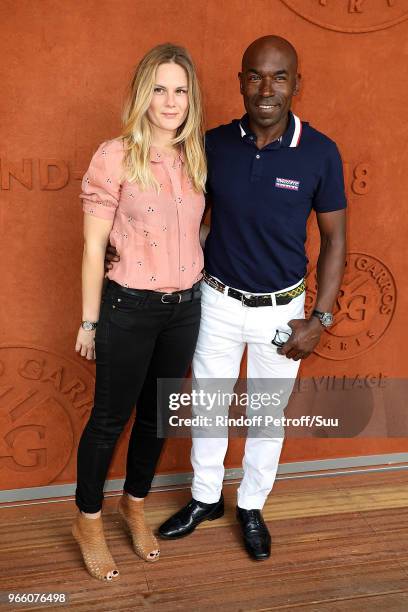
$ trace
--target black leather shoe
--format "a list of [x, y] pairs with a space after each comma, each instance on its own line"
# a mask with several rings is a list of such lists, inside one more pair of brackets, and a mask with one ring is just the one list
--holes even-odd
[[193, 532], [200, 523], [206, 520], [214, 520], [223, 516], [224, 512], [224, 500], [222, 494], [220, 499], [217, 503], [208, 504], [192, 499], [189, 503], [160, 526], [158, 532], [161, 538], [166, 539], [174, 539], [186, 536]]
[[252, 558], [256, 560], [264, 560], [270, 557], [271, 549], [271, 537], [264, 521], [260, 510], [256, 509], [247, 510], [237, 507], [236, 515], [241, 525], [244, 538], [244, 543], [247, 551]]

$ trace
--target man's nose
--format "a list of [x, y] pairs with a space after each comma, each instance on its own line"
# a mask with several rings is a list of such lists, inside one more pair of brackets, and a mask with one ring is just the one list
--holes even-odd
[[269, 97], [273, 95], [274, 94], [274, 90], [273, 79], [268, 77], [264, 77], [261, 82], [260, 90], [259, 90], [261, 95], [265, 97]]

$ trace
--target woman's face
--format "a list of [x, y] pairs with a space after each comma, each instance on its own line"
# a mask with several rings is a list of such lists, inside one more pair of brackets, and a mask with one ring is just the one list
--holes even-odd
[[152, 126], [153, 131], [168, 132], [171, 137], [175, 136], [176, 131], [184, 121], [187, 115], [189, 105], [188, 92], [188, 80], [186, 71], [180, 65], [173, 63], [165, 63], [158, 66], [156, 72], [153, 95], [147, 114]]

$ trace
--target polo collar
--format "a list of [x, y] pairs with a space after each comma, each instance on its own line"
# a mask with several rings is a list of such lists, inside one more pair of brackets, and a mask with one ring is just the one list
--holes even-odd
[[[302, 124], [299, 118], [289, 110], [289, 123], [287, 129], [281, 137], [266, 147], [264, 148], [269, 148], [288, 147], [293, 148], [298, 146], [300, 141], [302, 129]], [[251, 141], [255, 140], [255, 136], [250, 129], [248, 115], [246, 114], [240, 119], [239, 125], [241, 137]]]

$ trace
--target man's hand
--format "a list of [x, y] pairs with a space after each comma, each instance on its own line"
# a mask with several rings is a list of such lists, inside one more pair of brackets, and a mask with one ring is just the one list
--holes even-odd
[[120, 261], [120, 257], [115, 247], [114, 247], [109, 243], [108, 243], [105, 254], [104, 265], [104, 269], [105, 275], [106, 275], [108, 271], [112, 269], [113, 265], [112, 266], [112, 262], [116, 262]]
[[288, 325], [292, 328], [292, 333], [289, 339], [282, 347], [277, 350], [278, 353], [296, 361], [308, 357], [319, 342], [323, 327], [318, 318], [312, 316], [309, 320], [301, 319], [294, 319], [288, 322]]

